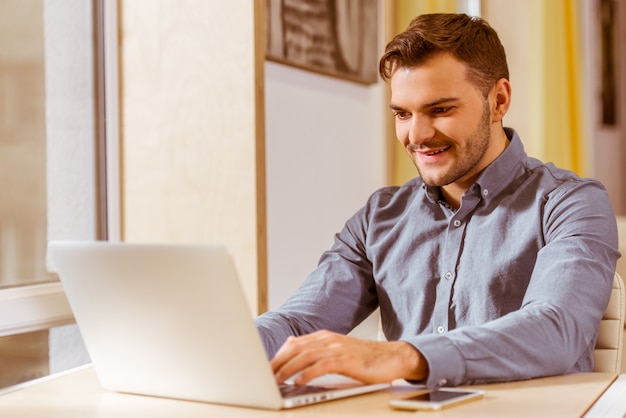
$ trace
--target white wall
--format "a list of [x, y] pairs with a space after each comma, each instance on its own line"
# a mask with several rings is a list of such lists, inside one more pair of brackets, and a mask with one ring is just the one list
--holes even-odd
[[[48, 239], [95, 239], [96, 227], [94, 132], [93, 66], [92, 21], [86, 18], [92, 15], [91, 3], [80, 0], [66, 0], [60, 1], [48, 0], [44, 3], [46, 90], [47, 191]], [[50, 372], [53, 373], [85, 363], [89, 360], [76, 325], [51, 328], [49, 337], [50, 357]]]
[[44, 9], [45, 14], [46, 122], [47, 160], [47, 187], [48, 239], [95, 239], [96, 227], [95, 154], [94, 146], [95, 142], [94, 97], [92, 27], [91, 20], [87, 19], [91, 12], [91, 5], [80, 0], [60, 1], [46, 0]]
[[331, 246], [334, 234], [340, 230], [346, 220], [364, 204], [368, 196], [385, 182], [385, 145], [386, 85], [380, 81], [377, 85], [367, 86], [309, 72], [266, 61], [265, 69], [266, 125], [268, 263], [268, 297], [270, 309], [276, 308], [300, 285], [317, 263], [322, 252]]

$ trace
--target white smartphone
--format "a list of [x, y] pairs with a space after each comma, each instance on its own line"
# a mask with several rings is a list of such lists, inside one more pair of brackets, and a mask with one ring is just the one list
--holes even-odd
[[485, 392], [481, 390], [475, 390], [448, 388], [441, 388], [427, 391], [407, 398], [399, 399], [392, 399], [389, 403], [391, 407], [398, 409], [413, 410], [437, 410], [465, 403], [474, 400], [484, 398]]

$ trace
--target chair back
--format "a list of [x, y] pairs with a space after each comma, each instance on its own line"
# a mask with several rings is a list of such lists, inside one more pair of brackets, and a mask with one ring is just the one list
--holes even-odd
[[625, 307], [625, 297], [624, 284], [620, 276], [616, 272], [608, 306], [601, 322], [596, 347], [594, 351], [594, 372], [609, 372], [619, 374], [621, 366], [623, 348]]

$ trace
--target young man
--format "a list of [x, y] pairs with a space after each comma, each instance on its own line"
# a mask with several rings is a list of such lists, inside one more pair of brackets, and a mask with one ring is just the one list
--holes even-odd
[[[341, 373], [366, 382], [388, 382], [398, 378], [422, 382], [431, 387], [522, 379], [591, 370], [598, 326], [609, 299], [618, 252], [615, 217], [605, 189], [595, 180], [579, 178], [574, 174], [528, 157], [516, 132], [501, 124], [512, 100], [505, 53], [495, 31], [482, 19], [453, 14], [419, 15], [406, 30], [389, 43], [380, 62], [380, 75], [391, 83], [391, 109], [395, 114], [397, 135], [421, 175], [400, 187], [387, 187], [374, 193], [363, 208], [350, 218], [307, 281], [277, 310], [258, 317], [257, 325], [279, 382], [299, 372], [296, 383], [303, 384], [325, 373]], [[379, 306], [386, 342], [366, 341], [344, 336]]]

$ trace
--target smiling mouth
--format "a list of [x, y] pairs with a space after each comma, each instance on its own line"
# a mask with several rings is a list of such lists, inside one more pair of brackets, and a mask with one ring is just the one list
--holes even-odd
[[443, 152], [448, 150], [450, 147], [448, 146], [440, 149], [427, 151], [420, 151], [420, 153], [421, 153], [428, 156], [432, 156]]

